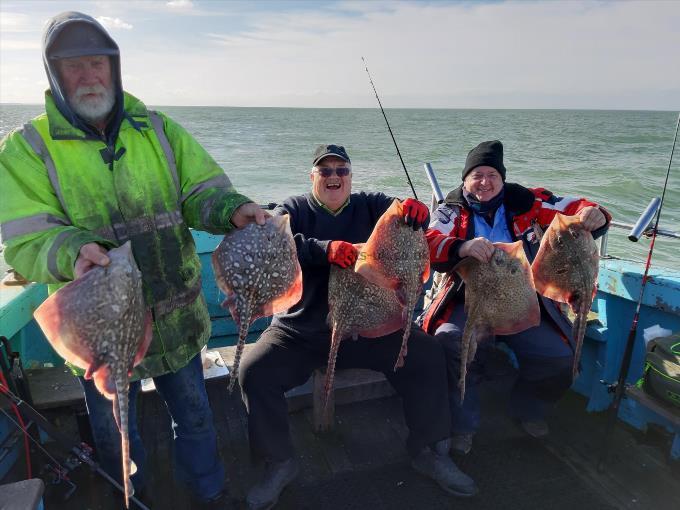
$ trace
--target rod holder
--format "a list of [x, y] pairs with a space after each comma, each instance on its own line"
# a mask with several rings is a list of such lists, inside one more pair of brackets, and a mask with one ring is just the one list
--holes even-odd
[[661, 204], [661, 199], [658, 197], [654, 197], [650, 202], [648, 206], [640, 216], [638, 220], [628, 235], [628, 239], [633, 242], [637, 242], [639, 239], [649, 227]]
[[431, 186], [432, 192], [438, 204], [442, 203], [444, 200], [444, 196], [438, 183], [436, 176], [432, 167], [430, 163], [424, 163], [425, 171]]

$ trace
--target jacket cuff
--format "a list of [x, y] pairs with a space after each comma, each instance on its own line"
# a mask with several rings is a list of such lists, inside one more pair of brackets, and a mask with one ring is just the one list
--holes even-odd
[[72, 281], [75, 277], [75, 263], [80, 253], [80, 249], [85, 245], [91, 243], [96, 243], [108, 249], [116, 247], [116, 245], [110, 241], [87, 231], [76, 230], [74, 231], [65, 231], [58, 235], [48, 253], [48, 258], [47, 262], [49, 273], [59, 281]]
[[319, 265], [328, 266], [331, 264], [328, 261], [328, 256], [327, 252], [331, 241], [329, 240], [313, 240], [313, 247], [310, 247], [310, 251], [313, 257], [314, 262]]
[[211, 231], [218, 231], [221, 233], [226, 233], [236, 228], [231, 222], [231, 218], [237, 208], [244, 204], [254, 202], [249, 198], [241, 194], [230, 192], [225, 192], [211, 203], [211, 209], [207, 215], [207, 221], [205, 226]]
[[462, 245], [467, 241], [459, 239], [453, 242], [449, 249], [448, 254], [448, 261], [455, 266], [459, 262], [463, 259], [459, 254]]
[[604, 225], [595, 230], [591, 232], [593, 239], [597, 239], [606, 233], [609, 227], [612, 217], [610, 213], [603, 207], [599, 206], [599, 210], [605, 215], [606, 221]]

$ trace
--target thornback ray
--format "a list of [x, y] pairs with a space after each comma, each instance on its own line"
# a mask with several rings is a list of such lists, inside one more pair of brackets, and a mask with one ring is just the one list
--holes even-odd
[[[343, 268], [333, 265], [330, 269], [328, 289], [328, 301], [329, 305], [328, 324], [332, 331], [330, 347], [324, 387], [324, 419], [328, 422], [328, 403], [333, 386], [336, 359], [340, 343], [351, 336], [355, 341], [358, 336], [366, 338], [378, 338], [397, 331], [402, 327], [403, 317], [403, 308], [393, 289], [381, 287], [370, 282], [354, 270], [354, 266]], [[361, 250], [364, 244], [356, 244], [357, 249]]]
[[494, 335], [504, 335], [515, 334], [540, 324], [540, 309], [530, 267], [520, 240], [513, 243], [494, 243], [494, 250], [489, 262], [482, 262], [472, 257], [467, 257], [452, 269], [459, 274], [465, 283], [465, 311], [467, 315], [461, 342], [459, 387], [461, 403], [465, 395], [465, 381], [468, 364], [474, 359], [478, 343]]
[[567, 303], [575, 314], [572, 330], [572, 334], [575, 345], [573, 377], [577, 376], [580, 357], [587, 324], [587, 317], [597, 290], [597, 281], [599, 262], [597, 246], [590, 232], [584, 228], [578, 216], [567, 216], [557, 213], [543, 237], [536, 257], [532, 264], [532, 270], [537, 291], [544, 296], [558, 302]]
[[113, 415], [121, 435], [122, 472], [126, 507], [133, 492], [130, 476], [137, 470], [130, 458], [128, 430], [128, 408], [129, 380], [133, 367], [142, 360], [152, 339], [152, 321], [150, 312], [145, 305], [142, 286], [142, 276], [133, 257], [131, 242], [107, 252], [111, 263], [105, 267], [96, 266], [81, 277], [68, 284], [47, 298], [35, 312], [34, 316], [48, 340], [59, 355], [72, 364], [85, 370], [85, 378], [93, 380], [98, 391], [108, 399], [113, 401]]
[[218, 287], [227, 295], [221, 306], [229, 309], [238, 329], [239, 337], [232, 372], [230, 376], [229, 391], [232, 391], [238, 376], [239, 365], [249, 327], [256, 319], [269, 316], [287, 310], [298, 302], [302, 295], [302, 275], [292, 234], [288, 215], [267, 217], [264, 225], [250, 224], [243, 228], [234, 230], [226, 234], [212, 255], [212, 265]]
[[423, 283], [429, 279], [429, 252], [424, 232], [420, 229], [414, 231], [411, 226], [405, 224], [403, 206], [396, 198], [378, 221], [364, 247], [360, 252], [354, 270], [374, 284], [395, 290], [398, 298], [403, 305], [402, 326], [404, 330], [401, 348], [394, 367], [394, 371], [404, 365], [404, 358], [407, 354], [407, 344], [411, 329], [410, 325], [414, 309], [422, 291]]

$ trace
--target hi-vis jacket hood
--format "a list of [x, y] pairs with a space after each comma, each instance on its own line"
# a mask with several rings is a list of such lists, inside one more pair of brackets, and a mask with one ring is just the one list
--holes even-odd
[[76, 114], [68, 104], [57, 68], [57, 60], [64, 58], [97, 55], [107, 55], [111, 63], [111, 73], [115, 96], [115, 103], [106, 130], [107, 145], [115, 138], [124, 114], [123, 93], [121, 78], [120, 55], [118, 46], [99, 22], [86, 14], [71, 11], [62, 13], [49, 20], [44, 31], [42, 44], [43, 60], [53, 99], [59, 111], [70, 124], [88, 134], [101, 138], [96, 130]]

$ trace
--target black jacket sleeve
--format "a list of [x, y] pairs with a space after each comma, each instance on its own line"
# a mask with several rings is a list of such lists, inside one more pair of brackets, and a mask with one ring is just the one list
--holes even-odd
[[298, 231], [299, 212], [292, 201], [286, 201], [274, 209], [273, 214], [278, 215], [288, 214], [290, 217], [290, 224], [297, 251], [298, 259], [302, 268], [309, 266], [328, 266], [327, 253], [328, 245], [330, 241], [323, 241], [309, 237]]

